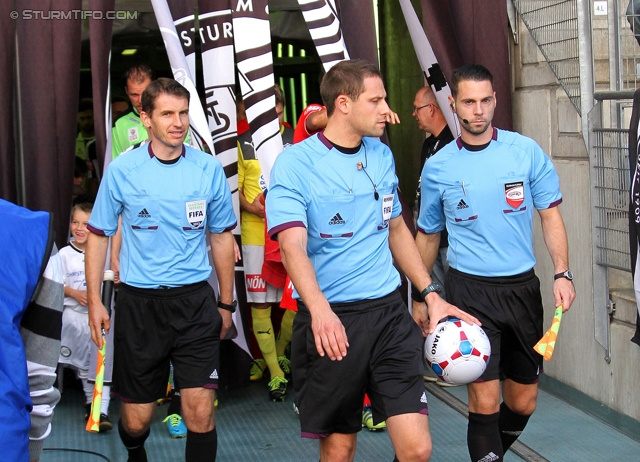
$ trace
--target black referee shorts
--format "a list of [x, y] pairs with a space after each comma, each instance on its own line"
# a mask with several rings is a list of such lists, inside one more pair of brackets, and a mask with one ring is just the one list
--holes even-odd
[[484, 381], [508, 378], [518, 383], [527, 384], [537, 383], [539, 375], [542, 371], [542, 356], [535, 352], [533, 348], [543, 335], [543, 308], [539, 280], [533, 270], [517, 275], [508, 277], [484, 277], [467, 274], [450, 268], [446, 277], [447, 296], [448, 302], [478, 318], [491, 343], [492, 353], [487, 368], [477, 381]]
[[349, 344], [346, 356], [340, 361], [332, 361], [327, 355], [320, 357], [316, 349], [309, 311], [303, 303], [298, 303], [299, 310], [294, 322], [292, 345], [292, 369], [303, 438], [321, 438], [333, 433], [355, 433], [361, 430], [363, 402], [365, 391], [371, 399], [374, 423], [379, 423], [391, 416], [408, 413], [428, 413], [426, 394], [424, 390], [422, 353], [424, 341], [421, 330], [410, 315], [397, 290], [389, 295], [379, 299], [331, 305], [332, 310], [337, 314], [345, 328]]
[[142, 289], [122, 284], [118, 298], [118, 327], [115, 331], [114, 350], [114, 388], [124, 402], [141, 403], [150, 403], [166, 396], [170, 368], [169, 363], [173, 363], [175, 388], [217, 388], [219, 365], [219, 338], [222, 322], [211, 286], [206, 281], [177, 288], [159, 289]]

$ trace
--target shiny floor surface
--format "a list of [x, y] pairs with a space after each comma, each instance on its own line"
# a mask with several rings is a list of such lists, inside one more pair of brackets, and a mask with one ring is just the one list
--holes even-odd
[[[318, 461], [318, 441], [299, 438], [299, 420], [292, 408], [292, 392], [285, 402], [273, 403], [268, 400], [266, 379], [247, 388], [220, 392], [220, 406], [216, 415], [219, 441], [217, 461], [283, 462]], [[523, 444], [539, 455], [528, 460], [570, 461], [639, 460], [640, 444], [598, 420], [541, 390], [538, 408], [520, 439]], [[56, 407], [51, 434], [45, 443], [41, 462], [71, 462], [126, 461], [126, 452], [115, 429], [105, 434], [94, 434], [84, 431], [82, 391], [66, 384], [60, 404]], [[431, 461], [469, 461], [466, 445], [466, 418], [451, 406], [451, 401], [457, 401], [459, 406], [467, 400], [465, 386], [434, 391], [447, 393], [442, 401], [429, 392], [430, 425], [434, 448]], [[163, 422], [168, 407], [165, 403], [157, 408], [146, 446], [150, 461], [184, 461], [185, 439], [171, 439]], [[387, 431], [375, 433], [363, 430], [359, 435], [355, 461], [392, 461], [395, 455]], [[115, 426], [119, 412], [119, 402], [115, 398], [111, 405], [110, 416]], [[510, 451], [504, 459], [509, 462], [526, 460]]]

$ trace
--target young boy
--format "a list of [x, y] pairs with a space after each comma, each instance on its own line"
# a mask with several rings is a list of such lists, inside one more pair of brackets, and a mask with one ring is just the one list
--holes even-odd
[[[69, 245], [61, 249], [59, 253], [62, 264], [64, 279], [64, 307], [62, 324], [60, 358], [59, 363], [67, 365], [75, 369], [78, 377], [81, 381], [86, 398], [85, 411], [85, 421], [89, 416], [93, 394], [93, 384], [88, 383], [91, 339], [88, 321], [87, 293], [86, 287], [84, 257], [87, 238], [88, 234], [87, 225], [93, 205], [89, 203], [79, 203], [72, 208], [71, 233], [74, 239]], [[111, 430], [113, 426], [108, 417], [108, 408], [110, 400], [110, 386], [104, 385], [101, 405], [100, 426], [100, 432], [105, 432]]]

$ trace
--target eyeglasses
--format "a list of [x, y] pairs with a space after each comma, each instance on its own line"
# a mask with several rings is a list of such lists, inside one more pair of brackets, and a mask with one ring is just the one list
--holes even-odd
[[417, 107], [413, 106], [413, 112], [415, 113], [419, 111], [421, 109], [429, 106], [433, 106], [435, 104], [431, 103], [428, 103], [428, 104], [421, 106]]

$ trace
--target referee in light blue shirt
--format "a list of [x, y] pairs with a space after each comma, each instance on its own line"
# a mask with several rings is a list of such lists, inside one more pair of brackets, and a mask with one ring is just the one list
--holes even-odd
[[[320, 439], [320, 460], [352, 460], [355, 453], [357, 432], [361, 430], [363, 397], [366, 390], [371, 400], [374, 424], [385, 420], [399, 460], [428, 460], [431, 452], [426, 396], [422, 376], [422, 348], [426, 332], [434, 330], [437, 320], [449, 315], [458, 315], [471, 322], [478, 321], [440, 299], [421, 261], [410, 232], [403, 221], [397, 195], [397, 179], [391, 150], [374, 138], [382, 135], [386, 122], [395, 121], [385, 100], [386, 93], [379, 71], [366, 61], [354, 60], [338, 63], [324, 76], [320, 91], [329, 116], [326, 130], [280, 153], [273, 168], [266, 206], [270, 235], [278, 237], [284, 264], [295, 288], [299, 310], [294, 323], [292, 358], [292, 367], [303, 437]], [[424, 305], [415, 310], [412, 319], [397, 290], [401, 280], [392, 263], [392, 257], [416, 286], [423, 287], [422, 296], [428, 300], [430, 321]]]
[[[122, 285], [118, 300], [118, 328], [115, 332], [114, 385], [122, 399], [122, 416], [118, 424], [120, 436], [132, 462], [147, 462], [145, 442], [157, 400], [165, 396], [170, 361], [173, 365], [175, 385], [181, 392], [183, 418], [187, 427], [186, 461], [216, 460], [217, 440], [214, 418], [214, 390], [218, 386], [219, 342], [229, 328], [233, 311], [234, 241], [231, 231], [236, 225], [228, 184], [222, 167], [217, 159], [183, 144], [189, 125], [189, 92], [175, 80], [162, 78], [151, 83], [143, 92], [141, 119], [151, 135], [151, 142], [115, 159], [106, 171], [88, 226], [90, 232], [86, 253], [86, 270], [90, 324], [93, 341], [100, 347], [102, 342], [101, 328], [109, 329], [109, 317], [100, 300], [100, 288], [109, 236], [115, 235], [118, 225], [118, 216], [122, 215], [122, 246], [120, 256], [120, 278]], [[212, 270], [208, 260], [206, 234], [209, 230], [212, 253], [220, 288], [220, 298], [216, 306], [215, 296], [207, 281]]]
[[[491, 124], [496, 104], [492, 73], [480, 65], [466, 65], [454, 71], [451, 81], [451, 108], [460, 121], [461, 137], [449, 144], [428, 160], [423, 168], [421, 206], [416, 240], [426, 267], [431, 268], [438, 251], [439, 232], [446, 227], [449, 233], [448, 261], [450, 268], [446, 278], [447, 300], [480, 320], [491, 342], [492, 354], [486, 370], [479, 380], [468, 385], [469, 399], [468, 445], [472, 461], [486, 460], [501, 461], [504, 453], [522, 432], [536, 405], [538, 375], [542, 369], [542, 358], [532, 348], [543, 335], [543, 312], [540, 283], [533, 270], [535, 264], [532, 229], [533, 212], [536, 208], [541, 218], [543, 235], [555, 268], [553, 291], [556, 305], [568, 310], [576, 296], [569, 266], [567, 234], [558, 207], [562, 200], [558, 177], [551, 161], [533, 140], [516, 133], [496, 129]], [[504, 401], [500, 404], [500, 379]]]

